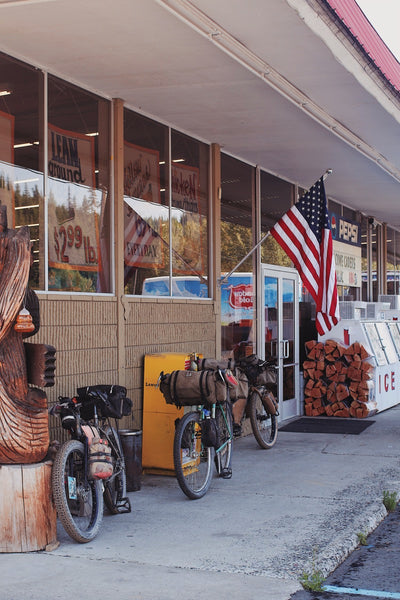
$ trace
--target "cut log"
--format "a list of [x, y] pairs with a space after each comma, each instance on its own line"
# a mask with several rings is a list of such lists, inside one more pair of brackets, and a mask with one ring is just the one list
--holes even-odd
[[0, 551], [4, 553], [38, 551], [43, 550], [56, 543], [56, 511], [52, 500], [51, 479], [52, 461], [48, 461], [36, 464], [1, 465], [0, 472]]

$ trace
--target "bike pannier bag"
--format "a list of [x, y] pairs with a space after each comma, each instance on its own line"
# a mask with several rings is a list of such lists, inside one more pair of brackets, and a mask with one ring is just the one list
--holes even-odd
[[278, 404], [275, 399], [272, 393], [269, 392], [264, 395], [263, 400], [263, 405], [264, 403], [266, 409], [270, 415], [278, 415]]
[[113, 468], [111, 454], [111, 449], [107, 441], [95, 436], [91, 441], [89, 448], [89, 477], [93, 479], [108, 479], [113, 473]]
[[225, 401], [227, 396], [226, 391], [226, 385], [218, 371], [199, 371], [177, 370], [167, 374], [161, 373], [160, 378], [160, 389], [164, 396], [165, 400], [168, 404], [173, 404], [179, 407], [200, 404], [207, 406], [214, 404], [218, 401]]
[[237, 385], [229, 388], [230, 392], [230, 398], [232, 402], [241, 399], [245, 399], [247, 400], [249, 388], [249, 384], [248, 379], [245, 372], [238, 368], [234, 369], [234, 375], [238, 383]]

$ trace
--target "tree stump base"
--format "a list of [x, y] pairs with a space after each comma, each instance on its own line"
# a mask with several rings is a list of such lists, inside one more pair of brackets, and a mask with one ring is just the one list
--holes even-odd
[[53, 503], [51, 482], [52, 460], [34, 464], [26, 464], [0, 465], [0, 553], [26, 552], [50, 549], [57, 547], [56, 530], [57, 521], [55, 508]]

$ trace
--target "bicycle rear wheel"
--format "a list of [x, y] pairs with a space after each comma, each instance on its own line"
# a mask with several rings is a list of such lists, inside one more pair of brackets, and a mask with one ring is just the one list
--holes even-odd
[[229, 402], [224, 402], [222, 403], [217, 403], [215, 409], [215, 415], [218, 431], [218, 438], [217, 451], [218, 463], [217, 468], [220, 475], [231, 475], [230, 469], [231, 467], [232, 447], [233, 429], [232, 409]]
[[113, 474], [109, 479], [104, 482], [104, 503], [111, 514], [117, 514], [121, 512], [130, 512], [131, 507], [129, 501], [126, 496], [126, 482], [125, 461], [119, 436], [115, 428], [110, 427], [105, 430], [105, 434], [111, 448], [111, 454], [113, 466]]
[[254, 390], [251, 394], [249, 400], [249, 406], [250, 420], [253, 432], [256, 439], [261, 448], [266, 449], [270, 449], [276, 442], [278, 430], [277, 416], [269, 413], [264, 399], [270, 392], [264, 390], [261, 392]]
[[103, 517], [103, 493], [101, 481], [88, 479], [85, 470], [85, 452], [83, 443], [77, 440], [70, 440], [61, 447], [54, 460], [52, 472], [52, 486], [54, 501], [59, 518], [66, 532], [77, 542], [84, 543], [91, 541], [98, 533]]
[[213, 449], [210, 447], [205, 447], [202, 438], [202, 422], [201, 415], [197, 412], [190, 412], [183, 416], [177, 423], [175, 432], [173, 453], [176, 476], [179, 484], [182, 490], [189, 499], [198, 499], [204, 496], [208, 490], [210, 486], [212, 478], [212, 461]]

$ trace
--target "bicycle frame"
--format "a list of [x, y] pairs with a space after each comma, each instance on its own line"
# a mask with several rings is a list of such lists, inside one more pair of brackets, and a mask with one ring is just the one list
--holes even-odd
[[[222, 403], [218, 403], [219, 410], [221, 411], [225, 424], [226, 427], [229, 433], [229, 438], [221, 445], [217, 448], [215, 448], [215, 450], [216, 454], [220, 453], [233, 439], [233, 432], [230, 427]], [[216, 412], [216, 408], [217, 404], [213, 405], [211, 413], [214, 419], [215, 419]]]

